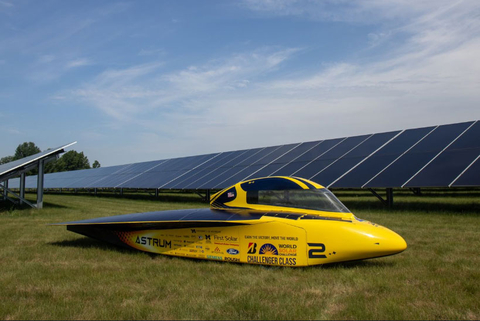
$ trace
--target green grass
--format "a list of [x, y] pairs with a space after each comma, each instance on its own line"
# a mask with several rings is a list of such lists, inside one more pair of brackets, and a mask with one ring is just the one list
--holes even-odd
[[198, 197], [178, 194], [162, 195], [159, 200], [140, 195], [123, 198], [105, 196], [46, 194], [44, 210], [14, 209], [5, 204], [0, 206], [0, 319], [469, 319], [480, 319], [479, 289], [480, 283], [480, 201], [480, 190], [462, 190], [455, 193], [439, 190], [432, 190], [419, 197], [407, 192], [395, 191], [395, 208], [386, 210], [370, 193], [363, 191], [338, 191], [339, 198], [359, 217], [387, 226], [404, 237], [410, 247], [404, 252], [394, 256], [363, 261], [304, 268], [278, 268], [167, 257], [122, 249], [68, 232], [65, 228], [45, 225], [50, 223], [145, 211], [205, 207]]

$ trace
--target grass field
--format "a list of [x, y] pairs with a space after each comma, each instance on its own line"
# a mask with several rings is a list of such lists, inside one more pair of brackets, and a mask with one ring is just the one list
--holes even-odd
[[4, 204], [0, 206], [0, 319], [364, 319], [464, 319], [475, 320], [480, 318], [480, 190], [444, 191], [431, 190], [418, 197], [408, 192], [395, 192], [395, 208], [387, 209], [367, 191], [340, 191], [336, 194], [357, 216], [389, 227], [404, 237], [410, 247], [404, 252], [394, 256], [363, 261], [304, 268], [276, 268], [167, 257], [122, 249], [68, 232], [65, 228], [45, 225], [50, 223], [145, 211], [206, 207], [197, 196], [177, 195], [162, 196], [157, 200], [139, 195], [129, 198], [64, 194], [46, 194], [44, 210], [13, 209]]

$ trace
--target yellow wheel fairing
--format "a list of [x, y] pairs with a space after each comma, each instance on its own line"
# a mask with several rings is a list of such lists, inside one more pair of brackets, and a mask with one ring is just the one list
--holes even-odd
[[[211, 202], [211, 209], [195, 209], [133, 214], [64, 223], [59, 225], [67, 225], [67, 229], [91, 237], [146, 252], [183, 257], [241, 263], [296, 267], [364, 259], [396, 254], [406, 249], [407, 245], [403, 238], [391, 230], [373, 223], [356, 218], [335, 196], [321, 185], [301, 178], [291, 177], [268, 177], [240, 182], [214, 195]], [[319, 201], [331, 202], [330, 211], [299, 207], [296, 198], [306, 196], [307, 206], [311, 196], [319, 197]], [[266, 200], [265, 195], [275, 198], [275, 203], [260, 204]], [[285, 201], [293, 202], [296, 207], [287, 207]], [[277, 205], [275, 197], [281, 198], [286, 197]]]

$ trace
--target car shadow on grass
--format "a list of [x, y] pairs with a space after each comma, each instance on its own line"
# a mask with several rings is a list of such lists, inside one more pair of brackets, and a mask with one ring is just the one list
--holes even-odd
[[68, 240], [53, 242], [48, 243], [49, 245], [61, 247], [82, 248], [87, 249], [91, 248], [94, 249], [98, 249], [110, 251], [114, 251], [123, 253], [128, 254], [134, 254], [140, 252], [133, 249], [126, 248], [108, 243], [100, 241], [87, 237], [84, 237], [72, 240]]

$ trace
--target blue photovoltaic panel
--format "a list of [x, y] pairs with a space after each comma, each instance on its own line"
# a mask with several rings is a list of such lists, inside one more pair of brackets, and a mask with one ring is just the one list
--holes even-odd
[[[220, 176], [221, 176], [226, 172], [231, 170], [231, 169], [247, 162], [251, 159], [256, 159], [257, 154], [258, 154], [266, 148], [258, 148], [256, 149], [248, 150], [243, 154], [229, 162], [221, 166], [221, 167], [205, 176], [197, 181], [187, 186], [186, 188], [198, 189], [202, 189], [206, 188], [206, 184], [210, 184], [212, 180], [216, 180]], [[242, 168], [246, 165], [243, 165]]]
[[237, 167], [248, 166], [251, 164], [255, 163], [266, 157], [273, 152], [279, 148], [281, 146], [273, 146], [271, 147], [266, 147], [257, 153], [256, 153], [251, 157], [240, 162], [236, 165]]
[[340, 138], [336, 139], [321, 141], [316, 145], [312, 148], [303, 153], [298, 157], [293, 160], [289, 163], [275, 171], [270, 175], [281, 176], [290, 176], [294, 173], [308, 164], [313, 160], [323, 154], [332, 149], [347, 138]]
[[69, 179], [72, 181], [64, 187], [69, 188], [74, 188], [97, 187], [107, 187], [108, 185], [101, 184], [102, 180], [109, 176], [109, 175], [116, 174], [120, 172], [127, 167], [132, 165], [120, 165], [118, 166], [106, 167], [93, 170], [76, 171], [72, 172], [74, 175], [74, 179]]
[[209, 154], [211, 155], [202, 155], [195, 157], [185, 157], [178, 160], [170, 160], [150, 170], [145, 172], [130, 180], [117, 186], [121, 188], [158, 188], [167, 183], [184, 174], [204, 162], [213, 157], [215, 155]]
[[458, 179], [453, 182], [452, 186], [455, 187], [468, 187], [479, 186], [480, 184], [480, 158], [478, 158], [474, 161], [475, 162], [469, 166], [466, 170]]
[[240, 151], [236, 151], [231, 153], [226, 157], [222, 159], [214, 166], [207, 168], [196, 175], [193, 175], [189, 177], [183, 182], [181, 186], [175, 184], [175, 188], [188, 189], [194, 189], [202, 184], [208, 181], [219, 174], [222, 170], [226, 170], [231, 165], [244, 159], [247, 154], [247, 150], [242, 150]]
[[369, 138], [372, 135], [363, 135], [361, 136], [349, 137], [310, 163], [303, 168], [293, 173], [293, 176], [309, 179], [314, 176], [320, 171], [331, 164], [337, 159], [347, 153], [354, 148]]
[[299, 144], [295, 144], [287, 145], [285, 146], [295, 146], [286, 153], [271, 163], [276, 163], [285, 164], [290, 162], [299, 157], [310, 150], [321, 142], [322, 141], [315, 141], [313, 142], [307, 142]]
[[133, 166], [125, 169], [118, 178], [114, 177], [117, 175], [111, 175], [102, 182], [102, 184], [110, 184], [110, 186], [117, 187], [121, 185], [128, 186], [128, 182], [132, 181], [134, 179], [144, 173], [154, 169], [167, 161], [165, 159], [160, 161], [154, 161], [137, 164], [133, 164]]
[[238, 165], [231, 168], [225, 172], [213, 179], [212, 181], [208, 182], [200, 188], [204, 189], [221, 188], [225, 186], [229, 186], [227, 182], [229, 182], [238, 179], [238, 177], [243, 177], [236, 181], [238, 182], [247, 176], [252, 173], [251, 168], [250, 170], [247, 168], [255, 164], [262, 164], [262, 159], [266, 158], [280, 148], [282, 146], [274, 146], [272, 147], [268, 147], [264, 149], [260, 152], [256, 154], [252, 157], [241, 162]]
[[480, 124], [477, 122], [471, 127], [436, 158], [422, 171], [412, 179], [405, 185], [406, 187], [443, 186], [448, 186], [454, 181], [456, 177], [480, 155]]
[[183, 168], [183, 172], [174, 178], [169, 180], [166, 180], [163, 184], [158, 187], [161, 188], [165, 188], [165, 185], [178, 179], [190, 174], [194, 169], [198, 168], [217, 156], [219, 154], [208, 154], [210, 155], [205, 155], [205, 157], [198, 157], [194, 159], [194, 161]]
[[328, 186], [346, 172], [351, 169], [356, 165], [369, 156], [399, 133], [399, 131], [395, 132], [391, 132], [376, 134], [368, 138], [342, 157], [338, 159], [329, 166], [311, 178], [314, 181], [324, 186]]
[[6, 180], [10, 174], [14, 174], [15, 171], [19, 170], [24, 167], [29, 166], [42, 159], [53, 157], [53, 155], [61, 153], [66, 148], [76, 143], [77, 142], [72, 143], [48, 150], [10, 162], [0, 165], [0, 181], [3, 181], [4, 177]]
[[350, 188], [361, 187], [391, 163], [402, 154], [435, 128], [436, 127], [429, 127], [425, 128], [406, 130], [389, 143], [361, 164], [332, 185], [331, 187], [340, 188]]
[[[255, 175], [263, 169], [269, 165], [275, 164], [281, 157], [287, 154], [299, 144], [291, 144], [289, 145], [285, 145], [277, 149], [273, 152], [265, 157], [261, 159], [257, 162], [247, 167], [241, 174], [244, 180], [248, 179], [252, 177], [259, 177]], [[229, 183], [233, 179], [237, 179], [234, 175], [233, 177], [229, 179], [222, 183], [222, 186]], [[283, 164], [277, 164], [279, 169]], [[268, 176], [267, 174], [262, 176]]]
[[188, 174], [178, 178], [164, 185], [162, 188], [168, 189], [172, 189], [181, 188], [187, 184], [187, 182], [191, 182], [201, 177], [207, 173], [212, 171], [212, 169], [221, 164], [224, 160], [229, 158], [234, 152], [227, 152], [223, 153], [220, 153], [202, 164], [191, 170]]
[[456, 138], [473, 123], [471, 122], [464, 123], [440, 126], [433, 131], [410, 150], [387, 168], [374, 179], [364, 186], [366, 187], [400, 187], [404, 184], [443, 149]]
[[[325, 186], [338, 188], [403, 187], [456, 186], [479, 186], [480, 124], [472, 122], [462, 123], [392, 132], [269, 147], [185, 157], [69, 172], [45, 174], [44, 188], [134, 188], [219, 189], [236, 183], [241, 180], [275, 175], [282, 176], [297, 176], [313, 180]], [[28, 176], [25, 182], [26, 188], [36, 188], [37, 176]], [[19, 178], [9, 180], [9, 188], [18, 188]]]
[[253, 178], [270, 176], [271, 174], [280, 169], [293, 160], [301, 156], [301, 155], [320, 143], [319, 140], [315, 142], [311, 142], [296, 144], [296, 146], [280, 157], [276, 159], [248, 177], [249, 179]]

